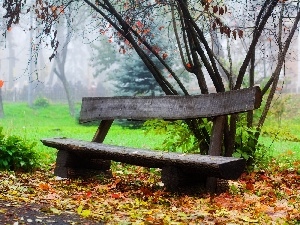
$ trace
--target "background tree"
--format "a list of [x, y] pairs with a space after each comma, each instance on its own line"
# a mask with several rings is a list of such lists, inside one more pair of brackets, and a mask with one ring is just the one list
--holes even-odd
[[113, 82], [116, 95], [134, 96], [139, 95], [149, 95], [153, 96], [162, 94], [161, 88], [158, 86], [156, 81], [143, 62], [138, 56], [135, 52], [124, 55], [119, 58], [119, 68], [115, 69], [110, 75], [109, 79]]
[[92, 43], [91, 47], [92, 47], [91, 67], [92, 66], [95, 70], [95, 71], [93, 75], [95, 77], [101, 76], [101, 73], [105, 71], [109, 72], [109, 71], [114, 63], [115, 63], [117, 59], [116, 52], [116, 48], [114, 45], [105, 43], [106, 42], [108, 42], [107, 37], [103, 36], [100, 40], [95, 43]]
[[56, 13], [61, 13], [64, 15], [59, 18], [60, 21], [57, 23], [56, 34], [57, 42], [63, 43], [59, 46], [58, 46], [56, 55], [54, 57], [54, 69], [53, 71], [61, 81], [63, 85], [67, 98], [68, 102], [70, 115], [73, 116], [75, 115], [75, 108], [72, 91], [70, 87], [69, 82], [66, 77], [66, 74], [65, 69], [68, 50], [68, 44], [70, 43], [73, 33], [70, 26], [67, 24], [70, 24], [71, 16], [71, 9], [69, 8], [66, 10], [62, 10], [61, 6], [56, 8], [55, 10], [59, 11]]

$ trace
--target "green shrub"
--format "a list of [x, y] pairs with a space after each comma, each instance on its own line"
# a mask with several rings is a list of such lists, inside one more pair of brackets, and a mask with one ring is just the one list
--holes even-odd
[[31, 171], [39, 166], [38, 160], [39, 161], [38, 155], [34, 148], [37, 143], [35, 142], [26, 141], [23, 139], [15, 135], [7, 136], [3, 134], [3, 129], [4, 128], [0, 127], [0, 169], [3, 170], [26, 171], [24, 172]]
[[[144, 123], [144, 127], [146, 131], [145, 133], [153, 132], [156, 134], [163, 135], [166, 137], [163, 143], [163, 145], [158, 147], [159, 149], [171, 152], [192, 153], [199, 152], [199, 143], [188, 126], [185, 122], [181, 120], [171, 121], [167, 121], [155, 119], [156, 120], [149, 120]], [[212, 126], [207, 122], [202, 126]]]
[[47, 98], [43, 97], [37, 97], [39, 98], [35, 99], [34, 104], [33, 102], [34, 107], [40, 108], [44, 108], [49, 106], [50, 104], [50, 102]]

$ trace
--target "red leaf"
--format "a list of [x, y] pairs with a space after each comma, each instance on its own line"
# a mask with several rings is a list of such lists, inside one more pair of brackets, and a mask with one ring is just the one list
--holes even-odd
[[220, 7], [219, 10], [219, 14], [222, 15], [224, 14], [224, 10], [223, 7]]
[[254, 186], [252, 182], [247, 182], [246, 185], [246, 189], [249, 190], [253, 191], [254, 190]]
[[4, 81], [2, 80], [0, 80], [0, 88], [2, 88], [4, 84]]
[[136, 24], [139, 28], [143, 27], [143, 24], [139, 21], [137, 21]]
[[235, 40], [236, 40], [236, 33], [237, 33], [235, 29], [232, 33]]
[[218, 6], [213, 6], [213, 12], [216, 13], [217, 13], [219, 9]]
[[220, 33], [223, 34], [224, 32], [224, 27], [222, 26], [220, 26]]
[[111, 196], [112, 198], [119, 199], [121, 198], [121, 195], [117, 193], [112, 193]]
[[243, 31], [242, 30], [238, 30], [238, 34], [239, 38], [242, 38], [243, 36]]
[[92, 192], [90, 191], [89, 190], [86, 194], [87, 198], [93, 197], [92, 196]]
[[143, 187], [140, 189], [143, 194], [145, 197], [152, 196], [153, 196], [153, 195], [152, 191], [147, 188]]
[[209, 7], [209, 4], [205, 4], [204, 10], [207, 11], [208, 11]]
[[216, 26], [216, 23], [214, 21], [212, 26], [213, 30], [215, 30]]

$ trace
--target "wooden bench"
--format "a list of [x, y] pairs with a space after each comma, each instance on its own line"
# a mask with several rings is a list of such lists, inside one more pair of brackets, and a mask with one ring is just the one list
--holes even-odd
[[[162, 169], [162, 180], [166, 187], [173, 190], [181, 186], [186, 186], [198, 183], [206, 183], [208, 189], [213, 193], [216, 189], [216, 178], [227, 179], [237, 179], [245, 169], [245, 160], [238, 158], [220, 156], [223, 138], [222, 129], [224, 122], [224, 115], [239, 113], [259, 108], [261, 101], [261, 93], [259, 87], [255, 87], [245, 89], [220, 93], [192, 96], [170, 96], [148, 97], [83, 97], [80, 116], [80, 124], [97, 120], [102, 120], [92, 142], [65, 138], [53, 138], [41, 140], [44, 145], [58, 149], [58, 153], [56, 162], [55, 175], [66, 178], [89, 175], [110, 170], [110, 160], [146, 167]], [[102, 143], [114, 120], [119, 119], [149, 120], [154, 118], [182, 120], [196, 118], [212, 118], [213, 122], [212, 133], [210, 143], [209, 155], [191, 154], [185, 154], [109, 145]]]

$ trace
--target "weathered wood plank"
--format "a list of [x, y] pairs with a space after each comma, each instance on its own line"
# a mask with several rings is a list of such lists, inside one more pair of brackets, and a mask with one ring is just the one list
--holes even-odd
[[141, 149], [107, 145], [99, 143], [60, 138], [53, 138], [51, 139], [45, 139], [41, 140], [44, 145], [55, 148], [59, 150], [70, 151], [75, 154], [82, 157], [108, 159], [145, 167], [156, 168], [173, 167], [181, 168], [185, 171], [196, 171], [203, 175], [203, 177], [211, 176], [226, 179], [237, 179], [245, 169], [245, 161], [241, 159], [229, 157], [214, 156], [195, 154], [184, 154], [165, 152], [156, 151]]
[[91, 97], [83, 98], [82, 103], [80, 118], [81, 123], [97, 120], [126, 119], [140, 119], [142, 120], [155, 118], [170, 119], [181, 119], [205, 117], [211, 117], [230, 114], [252, 110], [258, 108], [261, 103], [261, 92], [259, 86], [250, 88], [220, 93], [215, 93], [203, 95], [191, 96], [169, 96], [143, 97]]

